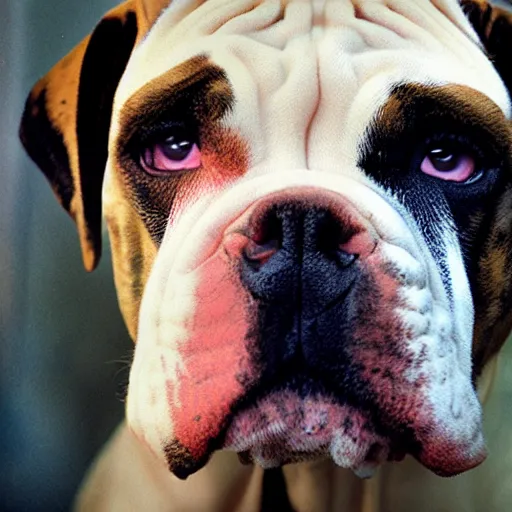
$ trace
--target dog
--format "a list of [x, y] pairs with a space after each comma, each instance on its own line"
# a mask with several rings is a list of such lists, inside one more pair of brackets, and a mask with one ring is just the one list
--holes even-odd
[[512, 41], [512, 15], [482, 0], [151, 0], [128, 0], [109, 12], [90, 35], [36, 84], [28, 98], [20, 129], [21, 140], [76, 223], [86, 269], [93, 270], [101, 254], [102, 217], [108, 228], [120, 307], [135, 346], [126, 404], [126, 417], [88, 475], [77, 502], [77, 510], [229, 510], [366, 511], [507, 511], [512, 501], [505, 445], [479, 468], [487, 453], [482, 427], [482, 407], [495, 381], [497, 357], [512, 327], [512, 143], [511, 106], [512, 68], [508, 54]]

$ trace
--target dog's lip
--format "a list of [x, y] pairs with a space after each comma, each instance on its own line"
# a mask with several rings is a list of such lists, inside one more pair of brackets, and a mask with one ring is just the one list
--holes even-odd
[[[289, 463], [330, 456], [340, 466], [350, 468], [359, 476], [368, 477], [385, 461], [400, 461], [411, 451], [405, 438], [396, 443], [391, 435], [375, 425], [370, 413], [359, 405], [343, 403], [318, 380], [307, 379], [307, 384], [315, 389], [312, 393], [304, 395], [303, 389], [291, 389], [283, 384], [272, 387], [266, 392], [252, 397], [236, 410], [223, 432], [221, 448], [237, 452], [242, 462], [256, 462], [265, 467], [274, 467]], [[299, 379], [305, 387], [304, 380]]]
[[[236, 451], [243, 462], [256, 462], [265, 467], [274, 467], [329, 456], [338, 466], [351, 469], [359, 476], [370, 477], [380, 465], [387, 461], [401, 461], [408, 453], [424, 466], [440, 476], [453, 476], [479, 465], [485, 457], [485, 451], [475, 439], [454, 439], [435, 426], [435, 419], [431, 424], [433, 429], [429, 436], [404, 425], [385, 426], [379, 421], [380, 414], [370, 404], [366, 407], [355, 400], [345, 400], [344, 393], [330, 391], [322, 381], [299, 376], [298, 379], [281, 381], [264, 392], [260, 389], [236, 409], [217, 440], [218, 448]], [[329, 419], [321, 426], [321, 416], [325, 411]], [[311, 386], [313, 391], [304, 394], [304, 388]], [[348, 419], [352, 423], [347, 426], [344, 422]], [[475, 436], [482, 435], [478, 428]]]

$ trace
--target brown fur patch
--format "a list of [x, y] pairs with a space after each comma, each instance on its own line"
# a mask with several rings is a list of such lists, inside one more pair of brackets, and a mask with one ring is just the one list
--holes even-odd
[[476, 376], [480, 374], [484, 366], [500, 349], [512, 329], [512, 189], [510, 185], [503, 194], [496, 208], [492, 221], [488, 227], [487, 239], [483, 248], [483, 252], [478, 265], [478, 281], [479, 285], [475, 299], [475, 322], [473, 356]]
[[376, 119], [378, 129], [390, 133], [401, 133], [407, 129], [408, 122], [413, 116], [425, 119], [437, 119], [442, 118], [466, 126], [476, 127], [488, 133], [499, 142], [509, 138], [509, 127], [508, 122], [500, 108], [489, 98], [481, 92], [464, 85], [429, 86], [421, 84], [413, 83], [397, 86], [386, 103], [380, 110]]
[[141, 24], [143, 31], [145, 32], [150, 29], [164, 9], [169, 6], [171, 0], [138, 0], [138, 8], [143, 16], [140, 16], [143, 20]]
[[[137, 91], [125, 104], [120, 115], [120, 132], [116, 145], [116, 156], [124, 181], [137, 210], [153, 240], [158, 244], [163, 236], [169, 216], [173, 218], [187, 205], [207, 191], [218, 190], [245, 173], [248, 165], [248, 150], [243, 140], [233, 131], [222, 125], [222, 116], [229, 111], [234, 100], [230, 85], [222, 69], [210, 63], [206, 57], [200, 56], [188, 60], [163, 74]], [[159, 176], [150, 175], [141, 167], [140, 160], [143, 150], [161, 139], [165, 140], [165, 126], [173, 122], [183, 122], [193, 125], [197, 130], [201, 154], [201, 167], [195, 170], [178, 171]], [[144, 135], [162, 125], [153, 136]]]
[[156, 255], [157, 249], [140, 218], [130, 203], [128, 195], [120, 182], [120, 172], [115, 172], [112, 178], [112, 193], [107, 194], [105, 208], [105, 217], [108, 228], [113, 264], [115, 282], [120, 308], [132, 340], [136, 343], [138, 327], [138, 320], [140, 304], [145, 286]]

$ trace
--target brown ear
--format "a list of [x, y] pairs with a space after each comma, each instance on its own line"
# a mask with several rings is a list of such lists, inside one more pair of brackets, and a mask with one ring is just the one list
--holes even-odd
[[461, 0], [461, 4], [468, 18], [480, 39], [489, 56], [507, 88], [512, 94], [512, 61], [510, 54], [512, 47], [512, 13], [503, 8], [491, 5], [490, 2], [483, 0]]
[[170, 5], [171, 0], [140, 0], [141, 8], [141, 12], [143, 13], [145, 22], [145, 27], [143, 28], [149, 29], [154, 23], [158, 18], [161, 13], [166, 7]]
[[27, 100], [20, 128], [20, 138], [29, 155], [45, 174], [63, 207], [70, 213], [77, 225], [85, 268], [90, 271], [97, 265], [101, 251], [101, 193], [104, 170], [107, 158], [107, 145], [114, 95], [137, 38], [137, 11], [141, 8], [136, 0], [128, 0], [105, 15], [91, 35], [86, 38], [34, 86]]

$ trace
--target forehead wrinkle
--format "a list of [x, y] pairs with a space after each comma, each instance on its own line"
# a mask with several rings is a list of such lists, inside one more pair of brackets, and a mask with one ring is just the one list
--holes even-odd
[[[440, 31], [448, 26], [457, 28], [458, 35], [464, 34], [464, 38], [471, 38], [475, 43], [479, 40], [456, 0], [310, 0], [174, 0], [151, 29], [154, 38], [165, 36], [171, 30], [177, 31], [180, 39], [194, 38], [216, 33], [253, 35], [276, 47], [282, 46], [284, 40], [295, 34], [301, 34], [315, 27], [345, 27], [351, 24], [354, 19], [370, 19], [374, 23], [384, 26], [386, 16], [390, 13], [402, 14], [405, 19], [409, 18], [418, 29], [433, 28], [432, 18], [436, 17], [434, 31]], [[378, 16], [371, 16], [372, 11], [384, 16], [381, 21]], [[450, 39], [454, 37], [454, 30], [449, 30]], [[440, 15], [434, 16], [434, 11]]]
[[[185, 15], [183, 19], [176, 19], [176, 12], [190, 4], [197, 5], [191, 0], [172, 3], [157, 22], [144, 42], [137, 47], [132, 57], [142, 78], [133, 77], [132, 84], [150, 80], [151, 69], [163, 71], [167, 63], [168, 68], [190, 57], [201, 48], [202, 52], [207, 51], [230, 44], [230, 37], [247, 39], [278, 48], [283, 48], [293, 38], [309, 35], [313, 46], [324, 37], [338, 37], [344, 53], [371, 53], [375, 50], [394, 49], [402, 52], [413, 49], [424, 55], [429, 49], [431, 55], [451, 53], [452, 57], [475, 70], [486, 58], [474, 43], [473, 32], [462, 31], [468, 23], [459, 7], [455, 8], [450, 2], [441, 0], [433, 3], [426, 0], [407, 1], [403, 0], [318, 0], [209, 0]], [[445, 12], [449, 15], [449, 20], [444, 17]]]
[[[306, 153], [305, 148], [309, 123], [318, 102], [318, 90], [317, 61], [314, 46], [310, 44], [309, 34], [302, 37], [291, 39], [282, 50], [260, 44], [248, 39], [236, 41], [240, 44], [230, 46], [229, 58], [222, 52], [212, 52], [212, 59], [226, 69], [231, 80], [237, 101], [234, 110], [234, 121], [244, 124], [242, 129], [257, 147], [254, 155], [256, 162], [271, 155], [274, 162], [283, 168], [289, 166], [302, 167], [306, 165]], [[241, 74], [241, 68], [248, 71], [250, 80], [237, 79]], [[237, 66], [233, 62], [233, 54], [236, 58]], [[251, 47], [252, 51], [248, 53], [247, 48]]]
[[[388, 9], [385, 20], [401, 16], [387, 6], [391, 6], [397, 11], [408, 9], [420, 13], [429, 6], [436, 17], [440, 7], [461, 16], [460, 9], [440, 0], [432, 4], [426, 1], [408, 2], [393, 0], [372, 0], [282, 0], [283, 9], [279, 10], [274, 0], [226, 2], [222, 0], [209, 0], [191, 14], [192, 18], [210, 12], [241, 12], [214, 34], [195, 38], [197, 31], [188, 22], [162, 29], [171, 18], [172, 5], [162, 16], [145, 42], [136, 49], [116, 96], [118, 105], [135, 90], [172, 67], [198, 54], [207, 52], [212, 60], [223, 69], [234, 88], [236, 112], [230, 116], [229, 123], [250, 137], [249, 146], [258, 146], [261, 155], [270, 153], [263, 148], [267, 141], [280, 141], [279, 152], [308, 152], [299, 159], [318, 169], [331, 169], [335, 161], [346, 156], [349, 164], [354, 162], [348, 156], [356, 151], [357, 142], [378, 106], [385, 100], [393, 83], [401, 81], [411, 81], [434, 85], [453, 83], [468, 85], [487, 94], [507, 113], [510, 107], [508, 96], [496, 72], [471, 38], [463, 36], [456, 38], [456, 51], [450, 47], [438, 52], [437, 32], [425, 32], [425, 39], [431, 40], [431, 49], [416, 40], [408, 40], [386, 26], [356, 17], [355, 5], [362, 4]], [[461, 63], [457, 56], [465, 46], [468, 60], [474, 55], [476, 64]], [[254, 25], [256, 32], [240, 34], [244, 18], [251, 19], [244, 28]], [[297, 102], [307, 103], [302, 116]], [[402, 16], [404, 23], [414, 24]], [[286, 109], [292, 115], [283, 115]]]

